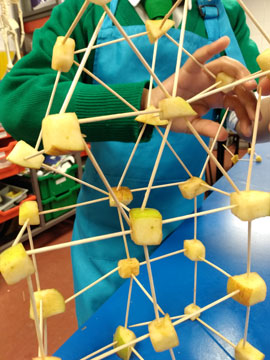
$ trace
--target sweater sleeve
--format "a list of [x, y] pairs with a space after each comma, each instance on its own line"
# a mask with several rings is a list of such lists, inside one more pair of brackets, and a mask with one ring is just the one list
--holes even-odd
[[[42, 120], [45, 115], [57, 73], [51, 67], [52, 50], [57, 36], [64, 36], [83, 3], [83, 0], [68, 0], [55, 8], [49, 20], [42, 29], [36, 30], [33, 39], [33, 50], [16, 64], [10, 73], [6, 75], [0, 86], [0, 121], [8, 132], [16, 139], [23, 139], [30, 144], [34, 145], [39, 133]], [[87, 75], [82, 73], [66, 112], [75, 112], [79, 118], [84, 118], [132, 111], [125, 104], [109, 92], [103, 86], [92, 84]], [[110, 140], [130, 142], [135, 142], [142, 126], [131, 118], [126, 118], [82, 125], [82, 132], [87, 135], [87, 141], [99, 141]], [[96, 25], [102, 13], [102, 9], [91, 4], [71, 35], [76, 40], [76, 49], [86, 48]], [[54, 114], [59, 112], [69, 89], [77, 69], [75, 64], [67, 74], [62, 72], [50, 113]], [[142, 83], [118, 84], [111, 87], [139, 110], [143, 90], [146, 85], [143, 81]], [[147, 127], [143, 140], [149, 140], [152, 132], [151, 127]], [[92, 51], [87, 64], [90, 70], [93, 63], [94, 52]], [[74, 59], [80, 62], [83, 55], [77, 54]]]

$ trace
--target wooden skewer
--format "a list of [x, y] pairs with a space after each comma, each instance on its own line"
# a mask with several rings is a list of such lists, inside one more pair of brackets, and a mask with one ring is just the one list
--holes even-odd
[[194, 282], [193, 297], [193, 304], [196, 305], [196, 301], [197, 289], [197, 277], [198, 261], [195, 261], [194, 264]]
[[217, 270], [222, 273], [229, 278], [232, 276], [221, 268], [217, 266], [211, 262], [202, 257], [199, 257], [200, 260], [206, 263]]
[[17, 236], [14, 241], [12, 245], [13, 246], [17, 245], [20, 241], [24, 233], [26, 228], [27, 228], [29, 221], [29, 219], [27, 219], [23, 225]]
[[204, 326], [212, 332], [218, 336], [234, 348], [236, 348], [236, 345], [234, 344], [229, 340], [225, 337], [219, 332], [209, 325], [199, 318], [195, 319], [198, 321]]
[[210, 190], [218, 192], [227, 196], [230, 197], [230, 193], [224, 191], [220, 189], [214, 187], [207, 184], [202, 184], [202, 186], [203, 186]]
[[239, 4], [243, 9], [257, 28], [268, 42], [270, 45], [270, 38], [267, 34], [263, 29], [259, 23], [251, 12], [247, 7], [242, 0], [237, 0]]
[[[32, 259], [35, 271], [35, 276], [37, 288], [37, 289], [39, 292], [41, 288], [40, 285], [39, 275], [38, 271], [36, 257], [34, 253], [32, 256]], [[30, 225], [27, 224], [27, 226], [28, 238], [31, 250], [34, 250], [34, 244], [31, 229]]]
[[59, 211], [64, 210], [72, 209], [77, 207], [84, 206], [100, 202], [109, 200], [109, 197], [105, 197], [100, 199], [92, 200], [87, 202], [79, 203], [67, 206], [54, 209], [47, 210], [40, 212], [39, 211], [39, 215], [43, 215]]
[[[181, 185], [179, 184], [186, 182], [184, 181], [180, 182], [178, 182], [166, 184], [156, 185], [151, 187], [151, 190], [163, 188], [174, 186], [176, 186]], [[147, 187], [142, 188], [132, 189], [131, 192], [136, 192], [143, 191], [147, 190]]]
[[164, 93], [166, 97], [170, 97], [170, 95], [167, 90], [162, 83], [158, 78], [155, 73], [153, 73], [151, 68], [146, 61], [134, 44], [129, 38], [124, 30], [120, 24], [110, 10], [107, 5], [103, 5], [105, 6], [102, 6], [104, 10], [110, 18], [119, 31], [126, 40], [129, 45], [134, 52], [142, 63], [146, 69], [153, 77], [157, 84], [163, 92]]
[[246, 187], [246, 191], [249, 191], [250, 189], [251, 176], [252, 172], [253, 165], [253, 161], [255, 150], [255, 148], [257, 137], [259, 123], [261, 104], [261, 97], [262, 91], [260, 87], [259, 90], [259, 95], [256, 108], [255, 120], [254, 123], [252, 140], [251, 147], [250, 160], [247, 178]]
[[188, 119], [186, 122], [187, 126], [189, 129], [193, 134], [213, 161], [222, 173], [224, 176], [235, 190], [235, 191], [239, 193], [239, 190], [233, 181], [225, 170], [221, 165], [216, 158], [209, 150], [207, 146], [201, 137], [193, 126]]
[[240, 292], [240, 290], [237, 290], [223, 297], [196, 311], [191, 314], [187, 315], [176, 321], [172, 324], [175, 326], [190, 319], [192, 317], [198, 315], [207, 310], [227, 300], [231, 298]]
[[43, 163], [42, 166], [45, 169], [62, 175], [75, 181], [76, 182], [86, 186], [97, 191], [102, 193], [106, 195], [108, 195], [108, 192], [107, 192], [92, 185], [84, 181], [70, 175], [58, 169], [47, 165]]
[[[48, 106], [46, 112], [45, 117], [49, 115], [51, 108], [55, 95], [56, 91], [59, 81], [61, 75], [61, 71], [58, 71], [56, 77], [53, 88], [50, 98]], [[41, 142], [42, 136], [42, 131], [41, 129], [35, 146], [35, 150], [37, 150], [39, 147]]]
[[87, 154], [88, 157], [93, 165], [99, 176], [102, 181], [119, 209], [122, 215], [125, 219], [128, 225], [130, 226], [130, 220], [123, 208], [122, 204], [121, 204], [115, 194], [107, 180], [100, 167], [96, 160], [91, 151], [88, 147], [86, 142], [83, 139], [85, 146], [85, 150]]
[[151, 114], [159, 113], [160, 111], [159, 109], [156, 109], [152, 110], [145, 110], [123, 113], [107, 115], [89, 118], [79, 119], [78, 123], [79, 122], [81, 124], [90, 123], [99, 121], [103, 121], [110, 120], [119, 119], [127, 117], [135, 117], [140, 115], [144, 115]]
[[[134, 111], [138, 111], [138, 109], [137, 109], [125, 99], [119, 94], [115, 91], [99, 78], [91, 72], [85, 68], [83, 68], [83, 71], [91, 77], [97, 82], [101, 85], [111, 93], [114, 95], [125, 104]], [[74, 64], [79, 67], [80, 65], [78, 62], [74, 61]]]
[[44, 341], [44, 351], [47, 356], [48, 352], [48, 333], [47, 318], [45, 318], [43, 319], [44, 325], [44, 337], [43, 335]]
[[[135, 281], [147, 297], [153, 304], [154, 302], [152, 296], [150, 295], [138, 279], [133, 274], [132, 277], [134, 281], [135, 279]], [[157, 307], [160, 312], [165, 316], [165, 313], [164, 312], [158, 304], [157, 303]]]
[[[172, 152], [181, 165], [190, 177], [192, 177], [192, 174], [191, 173], [186, 166], [182, 160], [179, 156], [175, 151], [172, 146], [168, 141], [166, 138], [166, 143], [169, 148]], [[162, 137], [163, 138], [164, 136], [162, 132], [159, 128], [158, 126], [155, 126], [156, 129]], [[152, 188], [153, 190], [153, 187]]]
[[[181, 254], [179, 253], [183, 253], [187, 250], [183, 249], [181, 250], [180, 250], [164, 255], [154, 258], [150, 259], [150, 262], [153, 262], [163, 259], [176, 255]], [[146, 263], [146, 261], [142, 262], [141, 261], [140, 266], [147, 264]]]
[[100, 353], [100, 352], [104, 352], [103, 351], [108, 349], [108, 348], [112, 347], [117, 344], [117, 341], [116, 341], [112, 343], [108, 345], [107, 345], [100, 349], [90, 354], [85, 357], [80, 359], [81, 360], [87, 360], [92, 357]]
[[121, 213], [119, 207], [117, 207], [118, 214], [119, 218], [120, 226], [121, 226], [121, 230], [123, 233], [123, 237], [124, 245], [126, 253], [127, 259], [130, 259], [130, 256], [127, 242], [126, 235], [124, 233], [125, 230], [123, 222]]
[[174, 353], [172, 348], [169, 349], [169, 350], [172, 360], [176, 360]]
[[165, 16], [162, 21], [161, 26], [160, 24], [160, 29], [161, 29], [167, 20], [168, 18], [169, 20], [169, 18], [175, 9], [180, 5], [183, 0], [177, 0], [170, 10], [169, 11]]
[[[41, 298], [39, 301], [40, 310], [39, 311], [40, 326], [40, 330], [41, 338], [43, 339], [44, 334], [43, 333], [43, 301]], [[39, 347], [38, 348], [38, 355], [40, 358], [41, 354], [41, 351]], [[44, 352], [46, 356], [45, 350], [44, 348]]]
[[153, 300], [154, 310], [156, 319], [159, 319], [159, 314], [158, 310], [156, 293], [154, 283], [151, 267], [149, 255], [148, 248], [147, 246], [144, 246], [144, 251], [146, 262], [148, 275], [150, 286], [152, 296]]
[[89, 285], [79, 291], [78, 292], [67, 299], [65, 301], [66, 304], [73, 300], [77, 297], [82, 294], [86, 291], [90, 289], [102, 281], [107, 278], [111, 275], [118, 271], [118, 267], [117, 267], [106, 274]]
[[[183, 52], [189, 57], [201, 68], [206, 72], [215, 80], [216, 80], [216, 75], [209, 70], [206, 65], [201, 63], [190, 53], [184, 48], [183, 47]], [[167, 33], [164, 35], [170, 40], [177, 46], [179, 46], [179, 44]]]
[[66, 34], [63, 40], [63, 44], [65, 43], [67, 39], [68, 39], [78, 23], [88, 6], [90, 2], [90, 0], [85, 0], [85, 1], [77, 15], [74, 20], [72, 24]]
[[[150, 325], [149, 324], [153, 321], [149, 321], [145, 322], [131, 325], [128, 327], [130, 328], [144, 326]], [[170, 317], [171, 320], [173, 320], [185, 317], [187, 315], [182, 315], [178, 316]]]
[[[109, 45], [124, 41], [127, 40], [123, 37], [121, 38], [106, 42], [94, 45], [92, 48], [93, 49], [95, 49]], [[146, 31], [144, 32], [143, 32], [129, 36], [130, 39], [136, 38], [142, 36], [147, 35], [148, 32]], [[74, 52], [74, 54], [77, 54], [82, 53], [86, 51], [86, 48], [82, 49], [81, 49]]]
[[224, 144], [222, 144], [225, 150], [232, 156], [236, 155], [234, 154], [233, 154], [229, 148]]
[[245, 347], [247, 341], [248, 329], [249, 325], [250, 311], [250, 306], [248, 306], [247, 309], [246, 314], [245, 327], [244, 334], [243, 343], [243, 347]]
[[44, 148], [43, 150], [39, 151], [36, 153], [32, 155], [25, 157], [24, 160], [29, 160], [36, 157], [40, 155], [43, 155], [45, 152]]
[[127, 305], [125, 319], [125, 328], [129, 327], [128, 326], [129, 311], [130, 309], [131, 295], [132, 291], [133, 279], [131, 276], [130, 280], [130, 284], [128, 294]]
[[145, 360], [144, 359], [137, 351], [134, 347], [131, 347], [132, 352], [141, 360]]
[[[158, 38], [155, 42], [154, 47], [152, 61], [152, 65], [151, 69], [154, 74], [155, 68], [157, 55], [158, 43]], [[151, 103], [151, 98], [153, 86], [153, 77], [151, 74], [150, 79], [148, 95], [147, 103], [147, 107], [149, 107]]]
[[249, 76], [243, 78], [227, 85], [224, 85], [224, 86], [217, 89], [212, 90], [207, 93], [205, 93], [201, 95], [199, 94], [195, 96], [188, 100], [186, 101], [190, 104], [194, 102], [202, 99], [215, 94], [224, 90], [227, 90], [233, 88], [238, 85], [242, 84], [248, 81], [252, 80], [256, 78], [260, 78], [269, 74], [270, 74], [270, 70], [269, 70], [262, 72], [258, 72]]
[[[227, 206], [214, 209], [201, 212], [198, 212], [196, 216], [202, 216], [211, 214], [222, 211], [228, 210], [233, 208], [237, 205], [231, 205]], [[190, 215], [186, 215], [169, 219], [167, 219], [162, 221], [162, 224], [165, 224], [173, 222], [180, 221], [193, 218], [194, 216], [194, 214], [188, 214]]]
[[248, 246], [247, 263], [247, 272], [248, 276], [249, 276], [251, 269], [251, 237], [252, 233], [251, 229], [252, 225], [252, 221], [248, 221]]
[[[29, 255], [41, 253], [44, 253], [50, 251], [59, 250], [64, 248], [76, 246], [97, 241], [100, 241], [124, 235], [123, 234], [123, 232], [115, 232], [117, 233], [113, 233], [84, 239], [80, 240], [72, 241], [64, 243], [48, 246], [32, 250], [28, 250], [27, 253]], [[124, 234], [130, 234], [132, 230], [128, 230], [124, 232], [126, 233]]]
[[71, 98], [73, 94], [78, 82], [89, 56], [93, 46], [95, 42], [99, 31], [103, 23], [106, 13], [104, 12], [100, 19], [96, 28], [93, 34], [86, 51], [81, 62], [80, 66], [77, 71], [67, 95], [61, 108], [60, 113], [61, 114], [65, 113]]
[[194, 199], [194, 239], [197, 239], [197, 196], [195, 196]]

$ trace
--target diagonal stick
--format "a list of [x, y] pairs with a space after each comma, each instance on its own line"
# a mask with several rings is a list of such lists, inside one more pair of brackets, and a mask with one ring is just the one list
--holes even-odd
[[222, 273], [226, 276], [229, 277], [231, 277], [231, 275], [222, 269], [211, 262], [200, 256], [199, 255], [199, 259], [204, 262], [206, 263], [217, 270]]
[[230, 149], [224, 144], [222, 144], [225, 150], [232, 156], [234, 156], [234, 155]]
[[125, 328], [129, 327], [128, 326], [129, 311], [130, 309], [131, 295], [132, 291], [133, 279], [131, 276], [130, 281], [130, 283], [128, 295], [127, 304], [125, 319]]
[[165, 23], [168, 18], [169, 20], [169, 18], [175, 9], [181, 4], [183, 0], [177, 0], [170, 10], [169, 11], [165, 16], [162, 21], [161, 26], [160, 24], [160, 29], [162, 28]]
[[13, 246], [17, 245], [20, 241], [24, 233], [26, 228], [27, 228], [29, 221], [29, 219], [27, 219], [24, 223], [22, 227], [17, 236], [12, 244], [12, 246]]
[[[37, 289], [39, 292], [41, 288], [40, 285], [39, 275], [38, 271], [36, 257], [34, 253], [32, 256], [32, 258], [35, 271], [35, 277], [36, 281]], [[32, 234], [30, 225], [27, 225], [27, 229], [29, 242], [31, 250], [34, 250], [34, 246]]]
[[144, 359], [138, 352], [134, 347], [131, 347], [132, 352], [141, 360], [145, 360]]
[[220, 189], [214, 187], [207, 184], [200, 184], [210, 190], [218, 192], [227, 196], [230, 197], [230, 193], [227, 192]]
[[77, 15], [74, 20], [66, 34], [63, 40], [63, 44], [65, 43], [70, 36], [73, 31], [81, 18], [88, 6], [90, 2], [90, 0], [85, 0], [85, 1]]
[[103, 351], [108, 349], [108, 348], [112, 347], [117, 344], [117, 341], [116, 341], [112, 343], [107, 345], [100, 349], [90, 354], [85, 357], [80, 359], [81, 360], [87, 360], [92, 357], [100, 353], [100, 352], [104, 352]]
[[[163, 255], [155, 258], [151, 258], [150, 261], [150, 263], [153, 262], [163, 259], [176, 255], [177, 255], [186, 251], [185, 249], [183, 249]], [[142, 262], [141, 261], [140, 266], [141, 266], [146, 264], [146, 261]]]
[[234, 348], [236, 348], [236, 345], [234, 344], [229, 340], [225, 337], [219, 332], [213, 328], [209, 325], [199, 318], [195, 319], [208, 329], [212, 332], [218, 336]]

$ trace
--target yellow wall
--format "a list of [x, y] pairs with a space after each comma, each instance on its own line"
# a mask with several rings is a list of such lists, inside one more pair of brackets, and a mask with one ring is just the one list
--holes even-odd
[[[5, 52], [1, 51], [0, 52], [0, 78], [1, 80], [4, 76], [6, 72], [7, 68], [7, 56]], [[10, 52], [10, 53], [12, 60], [14, 56], [14, 52]]]

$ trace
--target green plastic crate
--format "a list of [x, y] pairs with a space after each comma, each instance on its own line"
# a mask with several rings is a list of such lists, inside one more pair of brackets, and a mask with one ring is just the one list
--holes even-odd
[[[39, 187], [40, 189], [41, 199], [44, 200], [48, 199], [54, 196], [59, 196], [57, 195], [63, 194], [75, 186], [77, 183], [73, 180], [59, 174], [54, 174], [52, 173], [47, 175], [41, 176], [38, 177]], [[69, 168], [67, 169], [66, 173], [71, 176], [76, 177], [78, 166], [76, 163]]]
[[[52, 209], [56, 209], [62, 207], [74, 204], [76, 203], [78, 194], [80, 187], [79, 183], [72, 188], [68, 191], [63, 194], [57, 196], [53, 196], [47, 199], [43, 200], [42, 201], [43, 209], [44, 211]], [[66, 210], [62, 210], [44, 215], [45, 219], [46, 223], [47, 222], [58, 217], [67, 212], [71, 210], [67, 209]]]

